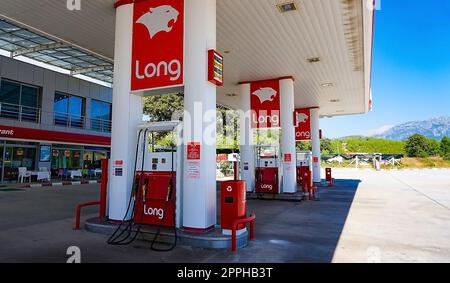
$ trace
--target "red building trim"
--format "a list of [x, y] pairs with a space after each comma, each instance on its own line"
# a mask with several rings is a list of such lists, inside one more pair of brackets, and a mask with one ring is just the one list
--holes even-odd
[[111, 146], [111, 138], [103, 136], [88, 135], [73, 133], [69, 133], [53, 131], [43, 130], [24, 128], [13, 127], [0, 125], [0, 139], [4, 138], [11, 139], [15, 139], [35, 141], [55, 142], [68, 143], [91, 145], [104, 146]]

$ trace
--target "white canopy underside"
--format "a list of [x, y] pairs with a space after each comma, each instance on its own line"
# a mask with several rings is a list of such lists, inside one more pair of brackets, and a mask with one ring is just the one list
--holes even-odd
[[[296, 107], [320, 107], [320, 116], [329, 116], [365, 113], [369, 110], [370, 87], [372, 54], [373, 12], [367, 7], [369, 0], [295, 0], [298, 10], [284, 13], [280, 13], [276, 6], [286, 0], [217, 0], [217, 37], [218, 51], [225, 56], [225, 86], [218, 89], [218, 103], [234, 108], [239, 108], [239, 82], [290, 76], [295, 77], [295, 99]], [[0, 0], [0, 18], [84, 50], [112, 62], [114, 51], [115, 10], [113, 6], [115, 0], [82, 1], [82, 11], [68, 11], [65, 0]], [[306, 59], [319, 57], [321, 62], [311, 63]], [[333, 85], [326, 87], [321, 85], [329, 83]]]

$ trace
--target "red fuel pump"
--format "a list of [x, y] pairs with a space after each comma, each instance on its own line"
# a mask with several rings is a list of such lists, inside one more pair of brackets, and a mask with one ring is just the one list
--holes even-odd
[[278, 146], [256, 146], [256, 163], [255, 174], [256, 186], [255, 191], [256, 193], [279, 194], [281, 186], [281, 166], [279, 165], [279, 161]]
[[[179, 179], [182, 173], [180, 164], [176, 161], [182, 160], [182, 151], [179, 146], [173, 146], [169, 148], [156, 147], [154, 137], [155, 133], [172, 133], [173, 144], [176, 144], [176, 138], [181, 130], [180, 122], [174, 122], [150, 123], [138, 127], [138, 142], [136, 146], [136, 157], [134, 167], [133, 187], [125, 217], [111, 237], [108, 240], [108, 244], [115, 245], [124, 245], [131, 244], [141, 232], [142, 225], [148, 225], [155, 226], [157, 230], [151, 245], [151, 249], [157, 251], [169, 251], [176, 247], [177, 241], [177, 229], [181, 224], [181, 216], [177, 207], [181, 207], [181, 200], [178, 196], [177, 191]], [[174, 243], [167, 249], [160, 249], [155, 246], [156, 241], [163, 227], [169, 227], [173, 229], [174, 235]], [[122, 174], [122, 169], [123, 163], [117, 161], [117, 165], [113, 169], [116, 174]], [[131, 214], [131, 221], [128, 221], [127, 216]]]
[[312, 152], [308, 151], [300, 151], [302, 152], [297, 152], [297, 181], [299, 185], [302, 185], [303, 176], [305, 176], [305, 173], [308, 171], [312, 172]]
[[304, 194], [308, 193], [310, 201], [311, 200], [316, 200], [316, 195], [317, 187], [314, 186], [312, 176], [312, 171], [307, 170], [307, 171], [304, 172], [302, 176], [302, 190]]
[[137, 202], [135, 208], [135, 224], [158, 225], [169, 227], [175, 227], [176, 195], [176, 172], [147, 172], [143, 173], [139, 172], [136, 177], [136, 184], [141, 184], [138, 192], [142, 201]]

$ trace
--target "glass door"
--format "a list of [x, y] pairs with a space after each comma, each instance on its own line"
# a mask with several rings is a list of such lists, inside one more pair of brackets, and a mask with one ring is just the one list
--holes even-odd
[[4, 181], [8, 181], [17, 180], [17, 174], [14, 172], [12, 160], [13, 160], [13, 147], [5, 147], [4, 150], [4, 154], [3, 163], [4, 167], [3, 172], [3, 179]]

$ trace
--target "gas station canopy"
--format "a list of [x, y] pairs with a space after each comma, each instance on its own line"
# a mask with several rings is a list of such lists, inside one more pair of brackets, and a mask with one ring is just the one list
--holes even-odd
[[[234, 108], [239, 108], [239, 82], [290, 76], [295, 77], [295, 106], [299, 108], [308, 107], [320, 107], [320, 116], [349, 115], [369, 112], [373, 34], [373, 10], [368, 1], [364, 0], [217, 0], [217, 37], [218, 51], [225, 56], [225, 85], [218, 89], [218, 103]], [[115, 0], [82, 1], [81, 11], [69, 11], [64, 0], [2, 0], [0, 8], [0, 48], [11, 52], [12, 56], [23, 56], [69, 70], [74, 74], [82, 74], [111, 84], [113, 73], [115, 26]], [[279, 5], [292, 2], [288, 10], [281, 9]]]

